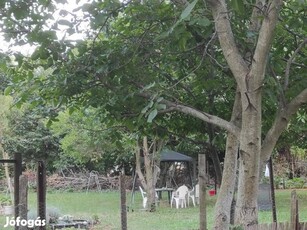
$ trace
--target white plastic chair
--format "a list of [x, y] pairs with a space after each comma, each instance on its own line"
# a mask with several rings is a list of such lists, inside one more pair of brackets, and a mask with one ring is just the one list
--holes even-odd
[[[147, 197], [147, 193], [143, 190], [141, 186], [139, 186], [140, 191], [143, 199], [143, 208], [145, 209], [147, 205], [148, 198]], [[158, 196], [157, 192], [155, 192], [155, 196], [156, 200], [155, 198], [156, 206], [157, 204], [159, 200], [158, 201]]]
[[189, 200], [191, 197], [192, 201], [192, 202], [195, 208], [197, 202], [198, 205], [199, 201], [199, 184], [196, 184], [194, 188], [193, 186], [193, 189], [189, 191], [188, 192], [188, 207], [189, 205]]
[[171, 203], [171, 207], [172, 209], [172, 205], [173, 201], [175, 201], [177, 210], [179, 207], [180, 204], [182, 208], [187, 207], [187, 203], [186, 201], [188, 193], [188, 187], [184, 185], [181, 185], [176, 191], [172, 193]]
[[147, 205], [147, 200], [148, 200], [146, 192], [143, 190], [141, 186], [139, 186], [140, 191], [143, 199], [143, 208], [145, 209]]

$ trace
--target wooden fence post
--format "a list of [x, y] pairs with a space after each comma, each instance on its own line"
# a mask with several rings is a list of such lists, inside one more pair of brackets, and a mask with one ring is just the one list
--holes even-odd
[[291, 218], [290, 216], [291, 220], [290, 221], [291, 225], [291, 229], [294, 230], [298, 230], [299, 223], [298, 208], [298, 202], [297, 197], [296, 190], [293, 190], [291, 193]]
[[127, 214], [126, 197], [125, 179], [124, 173], [120, 174], [120, 191], [121, 209], [121, 229], [123, 230], [127, 230]]
[[[20, 188], [19, 194], [20, 196], [20, 200], [19, 205], [20, 203], [19, 212], [19, 216], [21, 220], [26, 220], [29, 218], [27, 217], [28, 211], [28, 180], [27, 176], [23, 175], [22, 174], [19, 178]], [[26, 226], [22, 226], [22, 225], [18, 228], [21, 230], [28, 230], [28, 227]]]
[[205, 230], [207, 229], [206, 212], [206, 186], [207, 182], [206, 171], [206, 155], [204, 154], [200, 154], [198, 155], [199, 161], [199, 177], [198, 175], [199, 181], [199, 201], [200, 217], [199, 215], [200, 221], [200, 226], [199, 230]]
[[[45, 165], [43, 161], [39, 161], [38, 163], [37, 178], [37, 200], [38, 217], [40, 217], [40, 220], [45, 220], [46, 222], [46, 170]], [[46, 226], [45, 225], [43, 226], [39, 226], [39, 230], [46, 230]]]
[[[14, 197], [15, 215], [15, 219], [18, 217], [19, 213], [20, 198], [19, 193], [20, 188], [19, 179], [20, 175], [21, 177], [22, 171], [22, 155], [19, 153], [15, 153], [14, 156], [15, 160], [14, 171], [15, 175], [14, 176]], [[15, 228], [15, 230], [19, 230], [20, 229], [19, 226], [16, 225]]]

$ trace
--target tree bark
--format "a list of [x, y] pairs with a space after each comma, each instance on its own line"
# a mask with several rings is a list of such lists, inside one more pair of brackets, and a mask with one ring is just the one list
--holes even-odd
[[208, 124], [209, 132], [209, 137], [210, 147], [209, 152], [210, 150], [210, 156], [213, 162], [214, 169], [215, 171], [215, 178], [216, 182], [218, 185], [219, 186], [221, 185], [222, 177], [222, 172], [221, 163], [219, 159], [218, 153], [213, 143], [214, 135], [214, 129], [212, 125], [210, 124]]
[[[215, 22], [215, 27], [218, 34], [219, 41], [226, 60], [236, 80], [241, 95], [242, 109], [242, 125], [240, 133], [240, 163], [239, 176], [238, 197], [236, 205], [236, 222], [245, 226], [254, 226], [258, 223], [257, 202], [257, 198], [259, 171], [261, 144], [261, 126], [262, 122], [261, 111], [261, 102], [262, 94], [261, 90], [262, 84], [264, 78], [267, 61], [267, 56], [271, 46], [275, 26], [276, 28], [277, 17], [282, 0], [272, 0], [268, 5], [262, 22], [254, 54], [252, 58], [252, 62], [250, 68], [246, 63], [235, 42], [230, 23], [227, 6], [225, 0], [214, 1], [212, 0], [207, 0], [208, 4], [210, 5]], [[252, 26], [255, 28], [258, 26]]]
[[228, 134], [226, 146], [226, 153], [224, 161], [224, 165], [222, 181], [220, 189], [217, 200], [215, 206], [215, 214], [214, 229], [219, 230], [228, 230], [230, 222], [231, 205], [234, 195], [234, 191], [236, 179], [237, 162], [238, 148], [238, 139], [234, 136], [232, 134]]
[[[234, 134], [228, 133], [226, 145], [226, 150], [224, 162], [224, 166], [221, 186], [215, 206], [215, 214], [214, 229], [219, 230], [228, 230], [229, 228], [230, 220], [231, 206], [233, 199], [236, 179], [237, 161], [239, 142], [238, 138]], [[241, 100], [240, 93], [237, 91], [235, 101], [233, 108], [231, 120], [234, 124], [240, 127], [241, 119]]]
[[139, 144], [136, 153], [136, 171], [140, 179], [142, 185], [146, 192], [147, 196], [147, 209], [152, 212], [156, 210], [156, 197], [155, 188], [158, 176], [160, 172], [159, 163], [160, 165], [160, 153], [162, 149], [164, 141], [155, 139], [153, 139], [149, 147], [149, 142], [146, 136], [143, 139], [142, 144], [144, 163], [144, 174], [141, 169], [140, 154], [141, 156], [140, 150], [141, 148]]
[[154, 159], [151, 159], [150, 154], [148, 147], [148, 142], [147, 137], [144, 137], [143, 140], [143, 148], [144, 160], [144, 164], [146, 176], [146, 191], [148, 200], [147, 201], [147, 208], [151, 211], [155, 211], [155, 197], [154, 170], [153, 166], [154, 162], [153, 163]]

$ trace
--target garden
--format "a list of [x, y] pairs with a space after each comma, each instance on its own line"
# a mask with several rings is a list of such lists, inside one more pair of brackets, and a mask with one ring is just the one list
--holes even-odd
[[[268, 165], [276, 187], [277, 222], [299, 220], [306, 221], [307, 135], [307, 64], [306, 4], [304, 0], [218, 0], [121, 0], [81, 1], [54, 0], [24, 1], [9, 0], [0, 2], [0, 155], [4, 168], [0, 167], [0, 178], [4, 180], [3, 193], [0, 199], [5, 221], [10, 214], [14, 197], [16, 214], [11, 222], [34, 220], [36, 207], [42, 220], [46, 218], [53, 223], [77, 221], [81, 225], [87, 222], [94, 229], [206, 229], [206, 218], [209, 228], [223, 230], [234, 228], [258, 228], [257, 223], [272, 222], [270, 211], [260, 211], [258, 216], [260, 186], [269, 187], [273, 179], [263, 178], [264, 170]], [[196, 193], [199, 184], [199, 203], [201, 208], [194, 207], [170, 209], [168, 202], [157, 200], [161, 191], [176, 191], [173, 198], [184, 206], [185, 200], [175, 189], [184, 184], [188, 186], [184, 195]], [[163, 158], [163, 151], [183, 153], [185, 158]], [[134, 202], [130, 201], [131, 191], [142, 186], [144, 193], [137, 192]], [[129, 186], [123, 186], [118, 178], [130, 177]], [[26, 206], [26, 184], [29, 188], [29, 213]], [[207, 185], [211, 191], [205, 201], [203, 193]], [[297, 200], [290, 198], [292, 189], [297, 189]], [[124, 204], [125, 190], [127, 194], [127, 210]], [[296, 207], [298, 201], [299, 210], [289, 212]], [[44, 200], [47, 188], [47, 204]], [[299, 226], [286, 227], [292, 230]], [[34, 203], [38, 193], [38, 204]]]
[[[70, 216], [77, 219], [87, 219], [92, 225], [92, 230], [117, 230], [121, 229], [120, 212], [120, 195], [118, 191], [113, 191], [107, 190], [101, 192], [93, 191], [88, 193], [82, 192], [49, 191], [47, 194], [47, 213], [49, 212], [50, 218], [57, 218], [65, 216]], [[144, 211], [142, 208], [142, 199], [139, 192], [136, 193], [134, 205], [130, 204], [131, 192], [127, 192], [127, 204], [129, 208], [127, 213], [128, 223], [128, 229], [141, 230], [145, 229], [152, 230], [167, 230], [171, 229], [186, 230], [199, 229], [199, 206], [178, 209], [174, 208], [171, 209], [166, 199], [161, 201], [155, 213]], [[279, 222], [288, 222], [290, 218], [290, 206], [291, 190], [276, 190], [277, 218]], [[307, 222], [307, 190], [297, 190], [299, 204], [300, 222]], [[209, 230], [213, 223], [213, 215], [216, 196], [207, 196], [207, 217]], [[34, 216], [36, 208], [36, 195], [33, 191], [29, 193], [29, 217]], [[268, 223], [272, 222], [272, 215], [271, 211], [259, 211], [259, 223]], [[1, 215], [0, 222], [2, 227], [5, 222], [5, 217]]]

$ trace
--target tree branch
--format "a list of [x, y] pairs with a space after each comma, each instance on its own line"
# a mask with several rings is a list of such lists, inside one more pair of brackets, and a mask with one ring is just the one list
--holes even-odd
[[[257, 43], [253, 58], [253, 61], [251, 69], [251, 76], [256, 77], [257, 83], [256, 88], [261, 85], [264, 77], [267, 63], [267, 57], [272, 43], [274, 32], [278, 19], [278, 14], [283, 0], [271, 0], [268, 4], [264, 13], [264, 18], [260, 29]], [[250, 89], [253, 90], [255, 89]]]
[[218, 36], [220, 44], [227, 62], [239, 86], [240, 90], [245, 88], [243, 80], [249, 71], [249, 69], [242, 56], [240, 53], [238, 48], [235, 42], [233, 33], [231, 28], [230, 21], [226, 4], [225, 0], [205, 0], [210, 6], [212, 10], [213, 17], [215, 21], [215, 26]]
[[264, 5], [263, 0], [257, 0], [255, 4], [254, 6], [253, 4], [253, 9], [251, 17], [250, 22], [249, 30], [254, 33], [258, 33], [260, 28], [261, 28], [261, 16], [263, 13]]
[[[234, 124], [219, 117], [200, 111], [192, 107], [179, 103], [172, 102], [166, 99], [163, 99], [159, 102], [166, 105], [168, 111], [177, 111], [194, 117], [206, 122], [217, 126], [224, 129], [237, 137], [239, 137], [240, 133], [240, 128], [239, 128], [235, 125]], [[142, 92], [138, 94], [140, 95], [139, 96], [146, 98], [151, 98], [151, 95], [148, 93]]]
[[281, 134], [286, 128], [290, 120], [291, 116], [293, 116], [298, 110], [302, 105], [307, 103], [307, 88], [306, 88], [299, 94], [285, 107], [279, 110], [279, 111], [271, 128], [268, 132], [263, 142], [261, 152], [261, 162], [266, 162], [270, 156]]
[[223, 119], [204, 112], [202, 112], [194, 108], [190, 107], [186, 105], [174, 103], [164, 99], [160, 102], [165, 104], [169, 107], [172, 108], [176, 111], [181, 112], [185, 114], [190, 115], [201, 120], [217, 126], [222, 128], [233, 134], [238, 137], [240, 132], [239, 128], [233, 124]]
[[138, 142], [136, 146], [137, 147], [136, 150], [135, 154], [136, 160], [136, 173], [137, 173], [141, 183], [144, 189], [146, 190], [147, 188], [146, 177], [145, 179], [143, 172], [142, 174], [141, 165], [141, 160], [140, 162], [141, 154], [141, 147]]
[[301, 43], [291, 56], [287, 62], [286, 70], [285, 71], [285, 76], [284, 89], [285, 91], [288, 87], [288, 83], [289, 79], [290, 71], [291, 66], [294, 61], [296, 56], [300, 51], [300, 50], [304, 48], [304, 47], [307, 42], [307, 37], [305, 37], [304, 41]]

